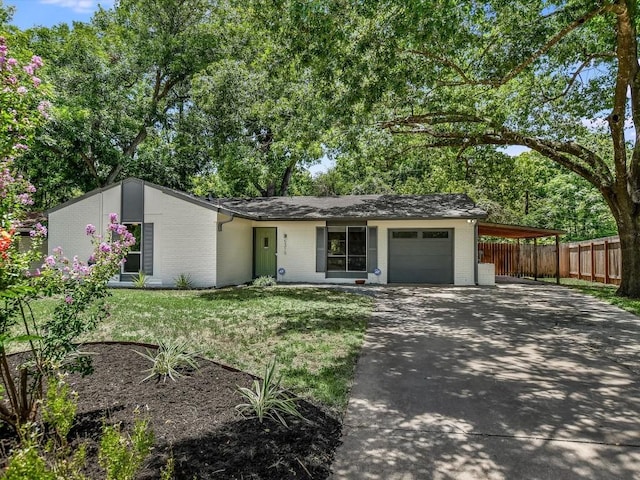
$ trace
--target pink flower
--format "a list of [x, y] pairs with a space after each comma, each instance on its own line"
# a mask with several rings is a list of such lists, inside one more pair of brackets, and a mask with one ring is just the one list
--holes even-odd
[[27, 88], [23, 86], [21, 86], [16, 89], [17, 93], [22, 95], [27, 93]]
[[116, 213], [110, 213], [109, 217], [110, 219], [110, 223], [118, 223], [118, 214]]
[[65, 302], [68, 304], [72, 304], [73, 302], [73, 298], [71, 296], [67, 295], [65, 298]]
[[41, 83], [41, 79], [37, 77], [33, 76], [32, 79], [33, 84], [37, 89]]
[[22, 205], [31, 205], [34, 203], [31, 197], [28, 193], [22, 193], [17, 196], [17, 198]]
[[43, 64], [42, 60], [40, 56], [35, 55], [31, 57], [31, 62], [34, 66], [35, 67], [41, 67]]
[[90, 224], [89, 223], [86, 227], [85, 231], [87, 235], [91, 235], [95, 234], [96, 230], [96, 228], [94, 225]]
[[99, 248], [100, 248], [101, 251], [107, 253], [111, 251], [111, 247], [109, 244], [102, 242], [104, 243], [101, 243]]
[[51, 267], [55, 266], [56, 262], [55, 258], [52, 256], [47, 256], [45, 260], [45, 264]]
[[27, 74], [32, 75], [33, 75], [35, 70], [33, 65], [30, 64], [25, 66], [24, 65], [23, 69]]
[[36, 223], [33, 230], [30, 231], [30, 236], [33, 237], [46, 237], [48, 232], [46, 227], [39, 223]]

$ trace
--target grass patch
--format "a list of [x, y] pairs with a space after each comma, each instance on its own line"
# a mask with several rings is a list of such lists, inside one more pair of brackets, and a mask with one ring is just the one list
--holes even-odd
[[[636, 315], [640, 316], [640, 300], [616, 296], [617, 286], [613, 285], [593, 282], [571, 278], [562, 278], [559, 284], [566, 286], [597, 298], [619, 307]], [[551, 281], [555, 283], [555, 279], [541, 279], [545, 281]]]
[[[245, 287], [203, 291], [131, 290], [112, 290], [113, 296], [109, 300], [111, 316], [83, 341], [99, 341], [108, 340], [156, 343], [160, 339], [171, 339], [178, 342], [186, 342], [191, 350], [200, 352], [206, 357], [260, 376], [267, 362], [276, 356], [284, 385], [302, 396], [312, 398], [334, 408], [342, 409], [346, 406], [347, 396], [356, 361], [363, 340], [367, 320], [373, 308], [373, 301], [367, 297], [321, 288], [275, 287], [266, 288]], [[46, 314], [53, 302], [41, 301], [35, 305], [38, 314]]]

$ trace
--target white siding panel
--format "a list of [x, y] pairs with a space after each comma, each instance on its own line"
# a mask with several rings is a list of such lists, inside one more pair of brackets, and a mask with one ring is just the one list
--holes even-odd
[[92, 252], [91, 240], [85, 233], [86, 224], [95, 224], [98, 233], [103, 233], [109, 221], [108, 213], [120, 211], [120, 186], [118, 185], [105, 191], [97, 193], [49, 214], [48, 250], [50, 255], [55, 247], [61, 247], [65, 255], [70, 258], [77, 255], [81, 260], [86, 261]]
[[160, 280], [164, 286], [173, 286], [177, 277], [181, 274], [189, 274], [195, 287], [211, 287], [216, 285], [216, 229], [217, 213], [212, 210], [202, 207], [170, 195], [150, 186], [145, 186], [145, 222], [154, 224], [154, 274], [149, 280]]
[[369, 221], [368, 226], [378, 226], [378, 267], [383, 271], [378, 282], [387, 284], [388, 274], [388, 234], [389, 229], [408, 228], [454, 228], [454, 285], [475, 285], [475, 225], [464, 220], [389, 220], [387, 221]]
[[231, 222], [229, 216], [218, 214], [218, 222], [227, 222], [222, 225], [222, 231], [217, 232], [217, 287], [241, 284], [251, 281], [253, 270], [253, 230], [251, 221], [240, 218], [234, 218]]

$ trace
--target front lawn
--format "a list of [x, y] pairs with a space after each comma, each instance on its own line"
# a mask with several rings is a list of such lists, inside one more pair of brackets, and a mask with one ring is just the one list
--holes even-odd
[[[275, 355], [278, 361], [285, 385], [304, 397], [312, 398], [333, 408], [342, 409], [346, 404], [348, 391], [358, 353], [363, 340], [366, 323], [372, 309], [372, 299], [362, 296], [320, 288], [278, 287], [243, 287], [201, 291], [145, 290], [113, 290], [110, 300], [111, 317], [85, 340], [98, 341], [110, 340], [155, 343], [161, 339], [186, 340], [192, 349], [211, 359], [260, 376], [265, 364]], [[46, 309], [49, 305], [41, 304], [40, 309]]]

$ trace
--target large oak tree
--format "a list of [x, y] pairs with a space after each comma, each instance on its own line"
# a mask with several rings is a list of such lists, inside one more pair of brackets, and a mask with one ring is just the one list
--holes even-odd
[[375, 122], [395, 135], [419, 137], [421, 147], [440, 147], [467, 150], [482, 145], [504, 146], [524, 145], [586, 179], [599, 190], [615, 218], [622, 247], [622, 278], [619, 294], [640, 298], [640, 84], [637, 23], [639, 16], [636, 0], [429, 0], [408, 2], [397, 0], [350, 2], [346, 0], [288, 1], [281, 2], [279, 8], [287, 13], [278, 29], [288, 34], [297, 27], [289, 48], [303, 49], [330, 86], [337, 112], [341, 104], [353, 107], [345, 118], [358, 114], [360, 122]]
[[[47, 67], [45, 74], [54, 87], [52, 118], [34, 151], [38, 158], [49, 158], [63, 164], [62, 169], [72, 177], [71, 183], [82, 190], [108, 185], [126, 176], [136, 175], [159, 183], [181, 184], [184, 179], [199, 169], [199, 165], [186, 166], [183, 158], [174, 154], [181, 146], [177, 127], [183, 119], [184, 105], [189, 103], [190, 81], [196, 73], [224, 54], [224, 2], [213, 3], [208, 0], [118, 0], [113, 9], [98, 11], [89, 23], [62, 24], [52, 28], [38, 28], [29, 32], [33, 48], [42, 53]], [[172, 170], [172, 176], [163, 175], [163, 170]]]

